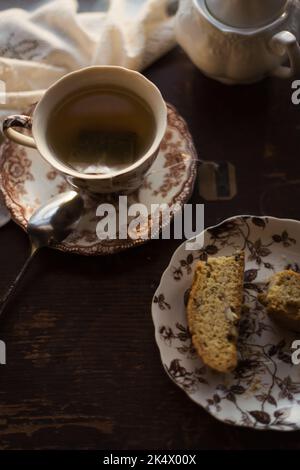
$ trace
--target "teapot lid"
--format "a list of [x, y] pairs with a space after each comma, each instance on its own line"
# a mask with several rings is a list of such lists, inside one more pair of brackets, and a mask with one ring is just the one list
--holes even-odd
[[204, 2], [207, 9], [213, 17], [219, 21], [231, 27], [238, 28], [256, 28], [264, 26], [276, 20], [278, 17], [284, 13], [286, 7], [290, 0], [197, 0], [200, 5]]

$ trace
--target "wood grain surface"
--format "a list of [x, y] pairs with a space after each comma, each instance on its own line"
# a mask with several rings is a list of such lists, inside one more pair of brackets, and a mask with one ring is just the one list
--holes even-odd
[[[87, 258], [68, 255], [46, 249], [38, 254], [17, 294], [0, 323], [0, 338], [7, 343], [7, 365], [0, 367], [0, 449], [199, 449], [300, 448], [299, 433], [260, 432], [230, 427], [217, 421], [190, 401], [167, 377], [160, 362], [151, 316], [151, 299], [178, 241], [155, 241], [141, 247], [107, 258]], [[146, 75], [159, 86], [166, 100], [175, 105], [188, 122], [200, 157], [209, 160], [230, 160], [237, 168], [238, 196], [231, 201], [206, 204], [206, 226], [219, 222], [223, 219], [238, 214], [261, 214], [260, 196], [276, 173], [294, 178], [300, 175], [299, 143], [300, 139], [300, 109], [292, 105], [290, 82], [268, 79], [252, 86], [242, 87], [227, 87], [207, 79], [194, 67], [182, 51], [177, 48], [146, 71]], [[29, 247], [26, 234], [11, 221], [0, 233], [0, 295], [4, 292], [27, 256]], [[270, 210], [270, 215], [286, 215], [287, 207], [281, 207], [279, 198]], [[300, 217], [299, 200], [290, 199], [288, 209]], [[202, 202], [195, 187], [193, 202]]]

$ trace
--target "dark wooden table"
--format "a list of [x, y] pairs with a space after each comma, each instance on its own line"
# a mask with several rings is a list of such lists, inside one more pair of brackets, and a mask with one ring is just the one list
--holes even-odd
[[[32, 265], [20, 290], [1, 321], [0, 338], [7, 343], [7, 365], [0, 367], [0, 449], [197, 449], [300, 448], [299, 433], [260, 432], [230, 427], [217, 421], [190, 401], [167, 377], [160, 362], [151, 316], [151, 299], [178, 241], [155, 241], [130, 251], [106, 258], [84, 258], [47, 250], [40, 253]], [[175, 105], [188, 122], [200, 157], [209, 160], [228, 160], [235, 164], [237, 171], [238, 194], [232, 201], [206, 203], [206, 227], [235, 214], [261, 214], [260, 197], [268, 184], [272, 184], [274, 174], [283, 174], [292, 179], [300, 175], [299, 151], [300, 131], [300, 110], [291, 103], [290, 82], [271, 79], [247, 87], [227, 87], [205, 78], [178, 47], [145, 72], [160, 88], [165, 98]], [[11, 221], [0, 233], [0, 294], [4, 293], [28, 254], [27, 236]], [[269, 215], [291, 215], [300, 218], [299, 200], [291, 196], [288, 207], [280, 205], [281, 198], [274, 199]], [[196, 187], [192, 202], [202, 202]]]

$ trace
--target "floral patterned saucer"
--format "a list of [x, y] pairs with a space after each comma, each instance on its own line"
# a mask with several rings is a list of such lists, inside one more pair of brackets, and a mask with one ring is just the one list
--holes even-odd
[[[186, 123], [174, 108], [168, 104], [168, 128], [157, 159], [145, 179], [142, 187], [128, 198], [128, 205], [134, 203], [141, 203], [147, 206], [150, 213], [151, 204], [165, 204], [169, 206], [178, 203], [177, 207], [186, 203], [192, 192], [197, 170], [197, 157], [192, 139]], [[26, 230], [28, 221], [33, 212], [41, 205], [60, 192], [68, 190], [69, 186], [65, 179], [46, 163], [36, 150], [22, 147], [8, 141], [5, 141], [0, 150], [0, 181], [5, 203], [15, 221]], [[96, 227], [100, 219], [96, 214], [96, 209], [100, 203], [107, 202], [114, 203], [117, 210], [118, 197], [111, 195], [101, 197], [96, 199], [86, 198], [86, 213], [76, 230], [61, 244], [54, 245], [60, 250], [87, 255], [104, 255], [117, 252], [145, 242], [145, 236], [137, 239], [100, 241], [96, 234]], [[153, 222], [150, 215], [141, 229], [148, 230]]]
[[[175, 252], [168, 267], [162, 277], [160, 285], [153, 299], [152, 310], [156, 339], [160, 352], [163, 365], [168, 375], [192, 400], [218, 419], [229, 424], [264, 430], [268, 429], [284, 431], [300, 430], [300, 365], [294, 365], [292, 343], [296, 340], [300, 340], [300, 333], [295, 333], [280, 329], [269, 319], [264, 309], [257, 299], [257, 295], [265, 289], [266, 283], [272, 274], [286, 268], [300, 272], [300, 222], [264, 217], [239, 216], [225, 221], [219, 225], [204, 231], [204, 247], [199, 251], [187, 251], [184, 243]], [[244, 310], [240, 326], [239, 363], [234, 373], [228, 375], [216, 373], [204, 366], [194, 351], [187, 325], [185, 308], [192, 281], [194, 267], [197, 260], [204, 260], [209, 256], [230, 255], [236, 249], [245, 249], [246, 257]]]

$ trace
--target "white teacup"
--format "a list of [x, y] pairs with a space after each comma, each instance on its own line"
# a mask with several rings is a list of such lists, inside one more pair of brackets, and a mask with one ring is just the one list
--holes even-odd
[[[116, 66], [95, 66], [82, 69], [65, 76], [50, 87], [36, 107], [32, 117], [21, 115], [10, 116], [3, 121], [3, 132], [8, 138], [19, 144], [37, 149], [41, 155], [51, 166], [64, 175], [73, 186], [84, 189], [93, 193], [109, 193], [116, 192], [129, 193], [137, 189], [142, 183], [144, 177], [156, 159], [161, 142], [165, 134], [167, 126], [167, 107], [158, 88], [140, 73]], [[149, 148], [138, 160], [124, 169], [106, 174], [85, 174], [70, 167], [60, 160], [58, 155], [54, 155], [47, 139], [47, 128], [52, 111], [56, 109], [64, 99], [80, 90], [98, 87], [103, 85], [116, 86], [133, 93], [144, 100], [153, 113], [156, 125], [156, 132]], [[22, 134], [13, 128], [20, 127], [24, 129], [32, 129], [32, 137]]]

